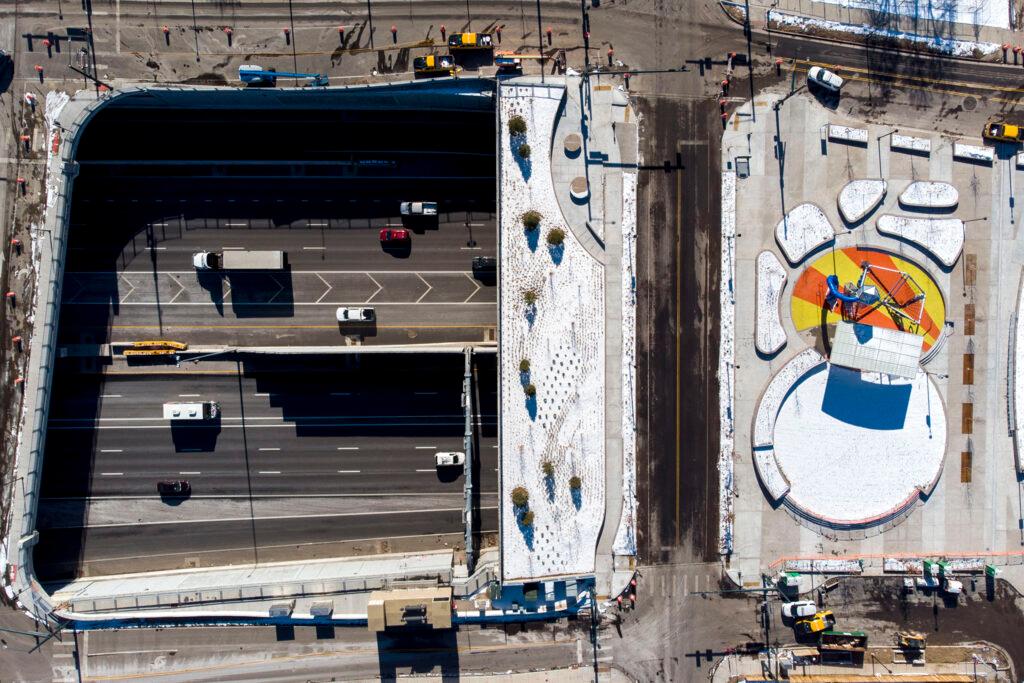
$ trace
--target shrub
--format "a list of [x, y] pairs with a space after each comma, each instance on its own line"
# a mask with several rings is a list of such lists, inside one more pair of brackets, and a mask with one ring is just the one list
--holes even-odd
[[525, 228], [532, 231], [538, 227], [542, 219], [542, 215], [538, 212], [534, 210], [529, 210], [524, 213], [521, 218]]
[[529, 145], [525, 143], [519, 146], [518, 151], [519, 156], [524, 159], [530, 159], [531, 149]]
[[527, 505], [529, 496], [528, 492], [525, 488], [520, 486], [521, 487], [515, 487], [511, 493], [511, 498], [514, 505], [520, 507]]
[[513, 115], [508, 122], [508, 128], [510, 135], [521, 135], [526, 133], [527, 127], [525, 119], [519, 115]]
[[533, 383], [529, 383], [524, 387], [524, 391], [526, 395], [532, 397], [536, 395], [536, 388]]
[[531, 289], [524, 292], [523, 298], [525, 303], [531, 306], [535, 304], [537, 300], [538, 296], [536, 291]]
[[569, 481], [569, 485], [571, 489], [578, 490], [582, 487], [582, 482], [581, 478], [577, 476], [572, 476]]
[[521, 524], [524, 526], [532, 526], [534, 519], [534, 512], [531, 510], [524, 513], [521, 518]]
[[548, 244], [554, 246], [559, 246], [563, 244], [565, 236], [564, 230], [558, 228], [554, 228], [548, 232], [546, 239]]
[[542, 463], [542, 469], [546, 477], [552, 477], [554, 473], [554, 465], [550, 461], [546, 461]]
[[524, 358], [520, 361], [519, 368], [520, 372], [529, 372], [530, 368], [530, 361]]

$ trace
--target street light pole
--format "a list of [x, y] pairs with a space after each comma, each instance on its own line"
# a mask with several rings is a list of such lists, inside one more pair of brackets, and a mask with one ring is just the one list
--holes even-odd
[[193, 21], [193, 28], [195, 41], [196, 59], [198, 64], [200, 61], [200, 57], [198, 41], [198, 31], [196, 15], [195, 4], [195, 0], [191, 0], [191, 6]]
[[545, 76], [544, 71], [545, 71], [543, 43], [542, 18], [541, 17], [541, 4], [540, 0], [537, 0], [536, 4], [537, 6], [537, 18], [538, 40], [539, 47], [542, 83], [543, 84], [545, 80]]
[[373, 30], [372, 15], [372, 11], [371, 0], [367, 0], [368, 16], [368, 22], [370, 41], [370, 48], [373, 49], [374, 47]]

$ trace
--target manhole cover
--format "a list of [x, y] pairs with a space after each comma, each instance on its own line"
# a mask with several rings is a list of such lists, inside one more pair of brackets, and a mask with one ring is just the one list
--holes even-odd
[[977, 100], [972, 96], [966, 96], [963, 101], [963, 106], [964, 110], [968, 111], [972, 111], [976, 108], [977, 104]]

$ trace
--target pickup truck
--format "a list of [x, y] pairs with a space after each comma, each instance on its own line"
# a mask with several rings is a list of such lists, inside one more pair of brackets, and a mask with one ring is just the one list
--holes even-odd
[[1016, 125], [1003, 122], [991, 121], [985, 124], [983, 131], [983, 138], [993, 140], [1007, 142], [1019, 142], [1024, 141], [1024, 128]]
[[285, 253], [281, 251], [225, 250], [221, 252], [200, 252], [193, 255], [193, 265], [198, 270], [235, 271], [246, 270], [283, 270], [285, 265], [284, 261]]

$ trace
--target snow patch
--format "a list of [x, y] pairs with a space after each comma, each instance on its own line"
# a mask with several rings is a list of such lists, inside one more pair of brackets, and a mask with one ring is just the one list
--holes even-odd
[[797, 559], [784, 561], [784, 570], [789, 571], [805, 573], [846, 574], [858, 574], [862, 572], [863, 567], [860, 560], [832, 559]]
[[774, 441], [776, 461], [791, 486], [786, 502], [819, 519], [840, 524], [867, 524], [885, 519], [912, 504], [919, 494], [931, 492], [941, 472], [946, 446], [946, 418], [940, 394], [922, 369], [912, 381], [823, 364], [803, 375], [785, 397], [775, 422]]
[[794, 208], [777, 225], [775, 232], [776, 240], [790, 264], [796, 266], [809, 254], [818, 248], [834, 240], [834, 231], [828, 219], [819, 207], [810, 203], [804, 203]]
[[839, 193], [838, 206], [841, 215], [847, 223], [855, 223], [871, 213], [881, 202], [887, 192], [887, 184], [885, 180], [869, 179], [861, 179], [848, 182]]
[[637, 222], [636, 218], [637, 174], [628, 172], [623, 175], [622, 254], [621, 264], [622, 274], [621, 296], [622, 300], [622, 404], [621, 408], [623, 456], [622, 471], [622, 511], [613, 547], [613, 554], [636, 556], [636, 381], [636, 319], [637, 291], [636, 262]]
[[[501, 505], [502, 576], [504, 580], [534, 579], [555, 575], [576, 575], [594, 572], [596, 546], [605, 511], [604, 270], [577, 241], [559, 208], [552, 180], [549, 152], [556, 119], [565, 91], [560, 85], [500, 87], [500, 117], [502, 125], [517, 113], [526, 120], [528, 143], [540, 152], [531, 157], [532, 170], [528, 181], [517, 164], [509, 144], [501, 144], [500, 176], [501, 302]], [[532, 249], [520, 218], [529, 209], [541, 213], [539, 247]], [[523, 509], [516, 509], [511, 500], [512, 489], [521, 486], [529, 492], [528, 508], [536, 515], [530, 528], [521, 524]], [[555, 227], [565, 232], [564, 243], [558, 250], [548, 248], [544, 236]], [[528, 312], [523, 294], [530, 289], [538, 294], [535, 306]], [[568, 482], [573, 475], [581, 478], [583, 488], [572, 492]], [[541, 467], [545, 461], [554, 464], [554, 476], [547, 478]], [[528, 359], [531, 367], [524, 378], [519, 360]], [[536, 386], [536, 396], [528, 397], [523, 388], [528, 384]]]
[[970, 57], [994, 54], [1001, 48], [1000, 44], [985, 42], [968, 41], [936, 36], [927, 36], [891, 29], [879, 28], [858, 24], [852, 24], [789, 14], [773, 10], [770, 19], [778, 24], [792, 27], [803, 33], [813, 33], [814, 29], [842, 33], [876, 39], [885, 39], [915, 43], [936, 52], [948, 55]]
[[922, 24], [933, 24], [944, 25], [950, 23], [957, 23], [974, 26], [987, 26], [1010, 29], [1008, 0], [947, 0], [943, 2], [921, 2], [917, 0], [816, 0], [846, 8], [863, 10], [883, 15], [898, 15], [912, 18]]
[[759, 254], [756, 261], [757, 273], [756, 289], [757, 293], [755, 331], [755, 346], [762, 354], [771, 355], [780, 350], [786, 343], [786, 334], [781, 321], [780, 300], [787, 277], [787, 271], [774, 254], [766, 250]]
[[786, 363], [772, 378], [761, 396], [756, 413], [752, 435], [752, 445], [755, 450], [772, 446], [775, 421], [783, 401], [792, 385], [812, 368], [825, 361], [823, 356], [811, 347], [800, 352]]
[[963, 220], [953, 218], [922, 218], [884, 215], [879, 217], [876, 226], [879, 233], [899, 237], [917, 246], [934, 257], [938, 262], [947, 267], [952, 267], [958, 259], [963, 247], [965, 236]]
[[723, 283], [720, 289], [720, 341], [718, 374], [720, 419], [720, 450], [718, 462], [720, 500], [719, 505], [719, 544], [722, 555], [732, 553], [734, 465], [733, 459], [734, 441], [734, 407], [735, 300], [736, 172], [723, 172], [721, 182], [721, 276]]
[[927, 154], [930, 154], [931, 148], [931, 142], [929, 139], [898, 134], [895, 133], [890, 136], [890, 149], [901, 150]]
[[787, 494], [790, 488], [788, 481], [776, 462], [773, 449], [769, 448], [754, 451], [755, 468], [760, 479], [773, 503], [777, 501]]
[[899, 201], [903, 206], [923, 208], [954, 208], [958, 203], [958, 192], [954, 186], [946, 182], [934, 181], [917, 181], [910, 184], [899, 197]]
[[859, 144], [867, 144], [868, 140], [868, 130], [846, 126], [836, 125], [830, 124], [828, 128], [828, 136], [830, 140], [835, 140], [849, 142]]
[[969, 161], [986, 163], [991, 164], [994, 159], [994, 149], [990, 147], [986, 147], [966, 144], [962, 143], [954, 143], [953, 158]]

